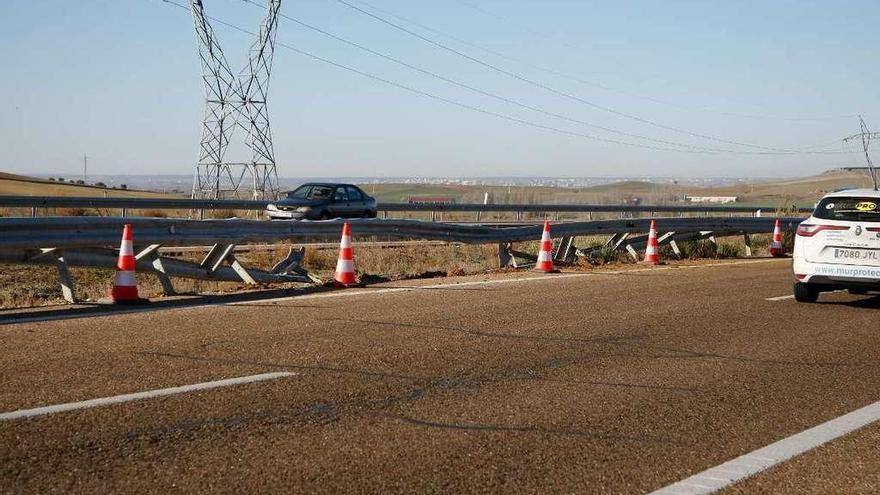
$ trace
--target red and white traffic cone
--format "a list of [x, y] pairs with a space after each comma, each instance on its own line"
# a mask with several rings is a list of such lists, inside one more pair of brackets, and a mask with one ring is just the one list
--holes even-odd
[[545, 220], [543, 230], [540, 248], [536, 265], [534, 269], [545, 273], [554, 273], [559, 271], [554, 265], [552, 251], [552, 242], [550, 238], [550, 222]]
[[139, 297], [135, 272], [136, 268], [136, 262], [133, 250], [133, 239], [132, 226], [125, 223], [123, 231], [117, 266], [112, 288], [108, 297], [110, 298], [100, 301], [117, 304], [139, 304], [149, 302], [148, 300]]
[[650, 226], [647, 245], [645, 255], [645, 263], [652, 265], [656, 265], [660, 263], [659, 256], [657, 235], [656, 226], [656, 222], [652, 219]]
[[349, 223], [344, 223], [340, 245], [340, 249], [334, 279], [334, 285], [338, 287], [349, 287], [358, 285], [355, 274], [351, 238], [351, 231]]
[[778, 219], [776, 219], [773, 234], [773, 238], [768, 250], [773, 257], [781, 257], [785, 255], [785, 250], [783, 244], [783, 239], [781, 231], [780, 223]]

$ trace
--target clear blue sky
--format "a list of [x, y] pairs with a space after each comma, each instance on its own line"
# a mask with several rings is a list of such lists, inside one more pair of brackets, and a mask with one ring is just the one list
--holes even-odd
[[[841, 148], [834, 140], [857, 131], [857, 112], [880, 130], [876, 51], [880, 2], [809, 0], [708, 2], [704, 1], [624, 2], [568, 0], [449, 0], [439, 1], [369, 0], [370, 4], [524, 62], [513, 62], [409, 26], [467, 53], [579, 98], [667, 125], [737, 141], [778, 148]], [[0, 9], [0, 64], [5, 70], [0, 82], [0, 171], [76, 174], [86, 151], [92, 173], [191, 173], [196, 158], [203, 98], [193, 27], [187, 12], [157, 0], [4, 0]], [[628, 175], [771, 176], [808, 174], [835, 166], [862, 164], [859, 154], [778, 156], [707, 155], [637, 149], [536, 129], [430, 100], [328, 65], [279, 47], [276, 52], [269, 104], [280, 176], [356, 176]], [[650, 137], [708, 147], [748, 149], [674, 133], [592, 108], [491, 71], [405, 35], [331, 0], [284, 0], [282, 13], [451, 78], [567, 117]], [[393, 64], [281, 19], [278, 41], [441, 96], [547, 126], [647, 144], [499, 102]], [[239, 0], [203, 0], [208, 14], [254, 30], [263, 12]], [[242, 65], [251, 37], [216, 24], [215, 29], [235, 70]], [[533, 69], [536, 64], [595, 84], [585, 84]]]

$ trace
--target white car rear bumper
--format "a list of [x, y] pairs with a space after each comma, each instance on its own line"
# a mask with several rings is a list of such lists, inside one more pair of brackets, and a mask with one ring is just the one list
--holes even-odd
[[798, 282], [832, 284], [838, 282], [844, 284], [850, 283], [863, 284], [876, 284], [880, 287], [880, 267], [853, 265], [818, 263], [812, 263], [796, 258], [793, 262], [793, 271]]

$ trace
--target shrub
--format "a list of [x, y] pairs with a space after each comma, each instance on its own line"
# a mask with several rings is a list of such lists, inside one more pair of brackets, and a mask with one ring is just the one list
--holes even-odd
[[742, 257], [744, 251], [742, 247], [736, 244], [727, 243], [723, 243], [718, 245], [716, 252], [716, 258], [737, 258]]
[[701, 240], [692, 240], [677, 242], [677, 243], [682, 254], [682, 257], [691, 259], [704, 258], [714, 258], [716, 254], [716, 245], [707, 239]]

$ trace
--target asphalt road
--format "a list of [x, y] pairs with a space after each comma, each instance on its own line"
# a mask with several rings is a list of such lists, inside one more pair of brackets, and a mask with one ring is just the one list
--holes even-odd
[[[516, 274], [482, 283], [480, 278], [398, 284], [299, 297], [0, 326], [0, 413], [264, 373], [285, 372], [292, 374], [258, 382], [0, 422], [0, 492], [61, 492], [426, 492], [642, 493], [657, 489], [880, 399], [880, 298], [831, 293], [814, 305], [800, 305], [790, 299], [766, 300], [790, 293], [789, 261], [774, 260], [705, 267], [564, 275]], [[731, 493], [778, 492], [880, 491], [876, 423], [732, 487]]]

